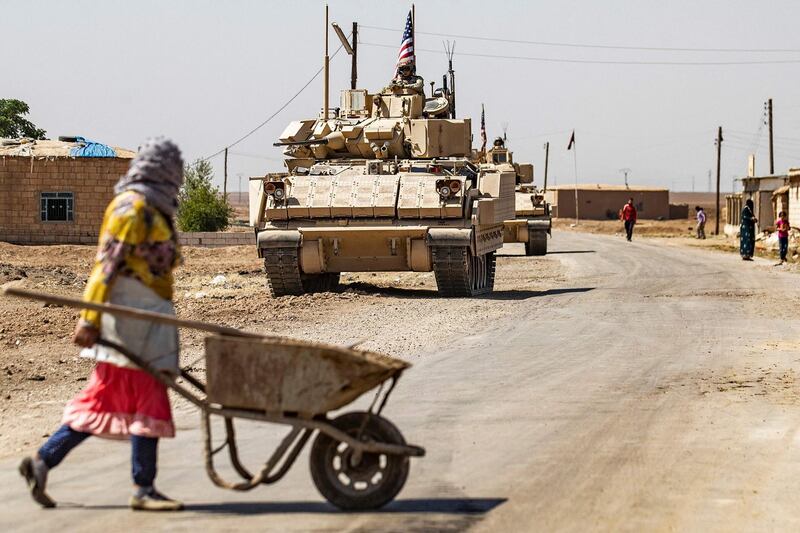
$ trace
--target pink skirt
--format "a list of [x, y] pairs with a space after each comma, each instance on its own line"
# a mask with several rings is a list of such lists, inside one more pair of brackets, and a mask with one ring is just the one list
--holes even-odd
[[67, 404], [62, 421], [74, 430], [112, 439], [126, 439], [131, 435], [149, 437], [170, 438], [175, 436], [175, 430], [166, 387], [150, 375], [141, 370], [118, 367], [108, 363], [98, 363], [93, 371], [87, 387]]

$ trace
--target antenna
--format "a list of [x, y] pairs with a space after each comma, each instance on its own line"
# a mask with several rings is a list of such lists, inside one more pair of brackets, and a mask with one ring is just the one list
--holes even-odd
[[[450, 118], [455, 119], [456, 117], [456, 102], [455, 95], [456, 91], [455, 82], [455, 74], [453, 68], [453, 59], [456, 41], [451, 42], [449, 41], [443, 41], [443, 45], [448, 59], [448, 71], [450, 95]], [[448, 87], [445, 82], [445, 87]]]
[[622, 168], [624, 169], [619, 169], [619, 172], [624, 174], [624, 183], [626, 188], [629, 188], [628, 181], [628, 174], [632, 172], [630, 168]]

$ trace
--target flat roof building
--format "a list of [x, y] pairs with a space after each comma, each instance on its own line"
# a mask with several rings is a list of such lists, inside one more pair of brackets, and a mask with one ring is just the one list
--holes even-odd
[[135, 152], [113, 147], [75, 137], [61, 141], [0, 138], [0, 241], [19, 244], [94, 243], [97, 239], [105, 208], [113, 197], [113, 186], [126, 171]]
[[[667, 188], [640, 186], [632, 186], [592, 184], [578, 184], [577, 188], [578, 206], [578, 218], [600, 220], [617, 219], [621, 208], [632, 196], [639, 218], [646, 219], [668, 219], [670, 215], [669, 192]], [[576, 218], [576, 212], [575, 185], [559, 185], [546, 190], [546, 199], [550, 204], [555, 217], [562, 218]]]

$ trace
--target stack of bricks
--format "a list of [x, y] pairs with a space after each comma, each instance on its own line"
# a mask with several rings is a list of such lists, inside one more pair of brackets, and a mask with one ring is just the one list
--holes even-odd
[[[113, 188], [120, 177], [126, 172], [130, 162], [130, 158], [85, 158], [59, 157], [37, 158], [0, 155], [0, 241], [21, 244], [89, 244], [96, 243], [105, 208], [113, 197]], [[40, 198], [41, 192], [68, 192], [74, 194], [73, 221], [42, 221]]]

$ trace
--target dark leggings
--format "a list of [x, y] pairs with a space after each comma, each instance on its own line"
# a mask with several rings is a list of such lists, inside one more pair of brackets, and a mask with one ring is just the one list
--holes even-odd
[[625, 227], [626, 233], [626, 237], [629, 242], [632, 238], [633, 231], [635, 222], [631, 220], [627, 220], [623, 222]]
[[[132, 455], [131, 461], [133, 482], [139, 487], [149, 487], [153, 486], [156, 475], [158, 438], [154, 438], [131, 435]], [[64, 459], [69, 452], [91, 435], [90, 433], [79, 432], [74, 430], [67, 425], [62, 425], [37, 452], [39, 456], [49, 468], [54, 468]]]

